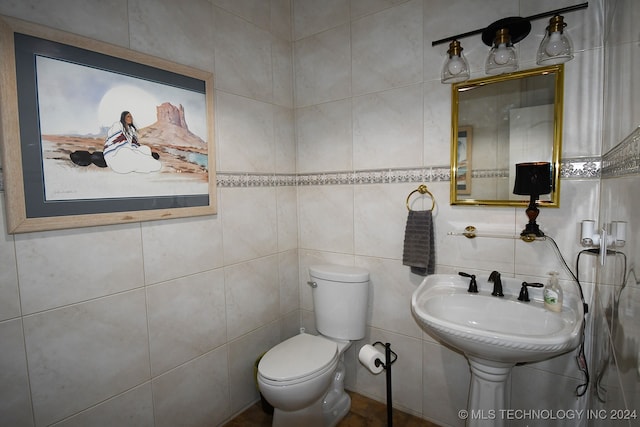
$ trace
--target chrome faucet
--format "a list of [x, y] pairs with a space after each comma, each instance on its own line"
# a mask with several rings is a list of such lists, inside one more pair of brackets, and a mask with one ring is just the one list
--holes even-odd
[[460, 276], [471, 278], [468, 290], [469, 293], [478, 293], [477, 283], [476, 280], [476, 276], [474, 275], [462, 272], [458, 272]]
[[497, 271], [493, 271], [490, 275], [488, 281], [494, 283], [493, 289], [492, 296], [497, 296], [502, 297], [504, 296], [502, 286], [500, 273]]

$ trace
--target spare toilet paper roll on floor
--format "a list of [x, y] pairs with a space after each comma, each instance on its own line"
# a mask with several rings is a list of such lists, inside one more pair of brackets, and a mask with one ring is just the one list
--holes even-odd
[[369, 370], [374, 374], [378, 374], [383, 371], [383, 367], [381, 363], [378, 367], [375, 362], [378, 358], [383, 364], [385, 360], [384, 354], [379, 351], [371, 345], [367, 344], [362, 347], [359, 353], [359, 361]]

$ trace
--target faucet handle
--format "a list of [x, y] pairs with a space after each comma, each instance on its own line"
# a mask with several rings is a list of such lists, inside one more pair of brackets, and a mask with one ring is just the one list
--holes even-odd
[[532, 283], [522, 282], [522, 285], [520, 293], [518, 299], [520, 301], [528, 302], [530, 301], [527, 287], [534, 287], [539, 288], [545, 286], [541, 283], [533, 282]]
[[489, 282], [495, 282], [496, 280], [500, 280], [500, 273], [497, 271], [492, 271], [488, 279]]
[[468, 290], [469, 293], [478, 293], [477, 283], [476, 280], [476, 276], [472, 274], [464, 273], [466, 272], [459, 272], [458, 274], [461, 276], [471, 278]]

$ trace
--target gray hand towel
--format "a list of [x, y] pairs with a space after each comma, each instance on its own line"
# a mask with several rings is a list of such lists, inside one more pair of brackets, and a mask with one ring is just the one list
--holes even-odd
[[403, 261], [403, 265], [410, 266], [413, 273], [424, 276], [435, 273], [435, 263], [434, 228], [431, 210], [419, 211], [410, 210], [408, 216], [405, 231]]

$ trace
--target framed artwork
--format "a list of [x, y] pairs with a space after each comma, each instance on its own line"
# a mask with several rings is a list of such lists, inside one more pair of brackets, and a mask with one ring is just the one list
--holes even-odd
[[471, 195], [471, 182], [472, 172], [471, 165], [472, 143], [472, 126], [458, 126], [457, 147], [457, 156], [458, 166], [456, 176], [457, 193], [463, 195]]
[[214, 133], [213, 128], [213, 74], [119, 47], [3, 16], [0, 20], [0, 71], [3, 89], [0, 98], [1, 140], [8, 233], [16, 233], [216, 214]]

